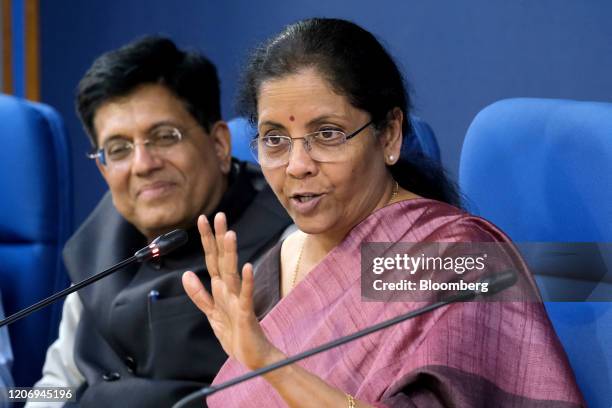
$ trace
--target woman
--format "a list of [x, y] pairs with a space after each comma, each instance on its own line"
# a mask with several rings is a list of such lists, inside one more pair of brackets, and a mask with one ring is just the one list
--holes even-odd
[[[254, 143], [265, 178], [299, 229], [273, 249], [255, 275], [249, 263], [242, 268], [242, 281], [237, 272], [236, 235], [227, 229], [224, 215], [215, 216], [215, 235], [204, 216], [198, 222], [212, 284], [212, 297], [190, 271], [182, 277], [185, 290], [208, 319], [230, 358], [215, 380], [216, 384], [418, 307], [414, 302], [362, 302], [360, 282], [360, 247], [365, 242], [509, 242], [497, 228], [450, 205], [456, 203], [457, 196], [441, 171], [417, 155], [405, 161], [399, 158], [403, 135], [408, 134], [409, 103], [400, 73], [390, 56], [371, 34], [350, 22], [331, 19], [310, 19], [292, 25], [255, 52], [246, 73], [241, 102], [244, 112], [257, 125], [259, 133]], [[478, 303], [458, 303], [276, 371], [207, 398], [209, 407], [272, 407], [537, 406], [579, 406], [582, 401], [565, 356], [540, 303]], [[523, 279], [533, 286], [522, 264], [518, 264]]]

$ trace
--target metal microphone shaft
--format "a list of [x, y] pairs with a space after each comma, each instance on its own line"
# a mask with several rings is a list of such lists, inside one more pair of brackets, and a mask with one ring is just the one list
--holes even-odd
[[131, 258], [126, 259], [106, 270], [74, 285], [50, 296], [0, 321], [0, 327], [10, 324], [52, 303], [57, 300], [66, 296], [92, 283], [105, 277], [119, 269], [124, 267], [136, 261], [136, 256], [129, 257]]
[[256, 370], [218, 385], [207, 387], [201, 391], [202, 396], [206, 397], [214, 393], [255, 377], [262, 375], [309, 357], [339, 346], [375, 332], [399, 323], [403, 321], [420, 315], [426, 313], [453, 302], [453, 300], [445, 300], [414, 311], [385, 321], [375, 325], [329, 342], [317, 347], [298, 354], [262, 368]]
[[186, 243], [188, 238], [187, 233], [183, 230], [174, 230], [155, 239], [151, 244], [135, 253], [135, 255], [120, 262], [108, 269], [102, 272], [88, 278], [72, 286], [54, 294], [0, 321], [0, 327], [10, 324], [46, 306], [63, 297], [95, 282], [128, 265], [135, 262], [143, 262], [170, 252]]
[[186, 396], [175, 404], [172, 408], [183, 408], [196, 399], [205, 398], [217, 392], [235, 385], [294, 363], [304, 359], [339, 346], [378, 331], [431, 311], [451, 303], [470, 300], [478, 296], [489, 296], [499, 292], [515, 284], [518, 278], [514, 271], [509, 270], [488, 276], [479, 282], [489, 282], [489, 292], [471, 291], [464, 291], [450, 296], [443, 300], [385, 321], [329, 342], [322, 345], [245, 374], [223, 383], [206, 387]]

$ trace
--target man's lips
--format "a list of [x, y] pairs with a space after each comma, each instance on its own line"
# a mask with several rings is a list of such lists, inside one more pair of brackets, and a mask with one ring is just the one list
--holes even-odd
[[163, 181], [158, 181], [156, 182], [147, 184], [141, 187], [137, 191], [137, 197], [155, 197], [164, 194], [175, 186], [175, 183], [171, 182]]

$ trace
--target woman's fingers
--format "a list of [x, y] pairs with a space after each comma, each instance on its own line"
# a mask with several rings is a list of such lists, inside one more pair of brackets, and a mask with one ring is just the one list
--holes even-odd
[[205, 256], [205, 260], [208, 272], [211, 278], [218, 277], [219, 273], [218, 258], [216, 241], [213, 235], [211, 228], [205, 215], [199, 215], [197, 223]]
[[246, 263], [242, 269], [242, 279], [240, 295], [239, 299], [240, 303], [241, 310], [248, 310], [254, 313], [253, 306], [254, 280], [254, 276], [253, 267], [251, 263]]
[[240, 291], [240, 278], [238, 274], [237, 238], [234, 231], [226, 231], [223, 241], [224, 249], [224, 256], [222, 260], [220, 260], [220, 269], [221, 277], [228, 286], [230, 292], [238, 295]]
[[196, 274], [190, 271], [186, 271], [182, 276], [182, 283], [185, 291], [196, 306], [209, 317], [212, 313], [214, 309], [214, 301], [210, 294], [207, 291]]
[[225, 214], [220, 212], [215, 215], [214, 219], [215, 239], [216, 241], [219, 260], [220, 264], [225, 255], [224, 238], [227, 231], [227, 222]]
[[231, 231], [227, 231], [227, 221], [224, 213], [217, 213], [214, 218], [214, 234], [206, 217], [202, 215], [198, 218], [198, 228], [201, 236], [201, 240], [205, 255], [206, 266], [211, 277], [212, 293], [215, 297], [221, 296], [218, 300], [224, 303], [230, 299], [226, 296], [232, 294], [239, 297], [241, 289], [241, 281], [238, 271], [237, 238], [235, 232]]

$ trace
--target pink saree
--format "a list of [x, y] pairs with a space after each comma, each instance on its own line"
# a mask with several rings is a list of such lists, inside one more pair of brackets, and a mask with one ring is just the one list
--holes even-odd
[[[576, 407], [584, 404], [566, 357], [540, 302], [468, 302], [453, 304], [302, 361], [300, 365], [335, 387], [377, 407]], [[287, 355], [293, 355], [419, 307], [423, 303], [409, 302], [364, 302], [361, 297], [360, 274], [360, 244], [367, 242], [508, 242], [508, 238], [490, 223], [442, 203], [425, 199], [402, 201], [380, 209], [356, 226], [338, 246], [285, 298], [278, 300], [279, 246], [272, 251], [256, 275], [256, 303], [263, 304], [259, 311], [266, 314], [261, 323], [269, 339]], [[210, 396], [207, 402], [209, 407], [286, 407], [285, 403], [265, 380], [258, 378]], [[214, 384], [226, 381], [246, 371], [237, 361], [229, 359], [216, 377]], [[534, 282], [523, 264], [521, 276], [532, 286]]]

